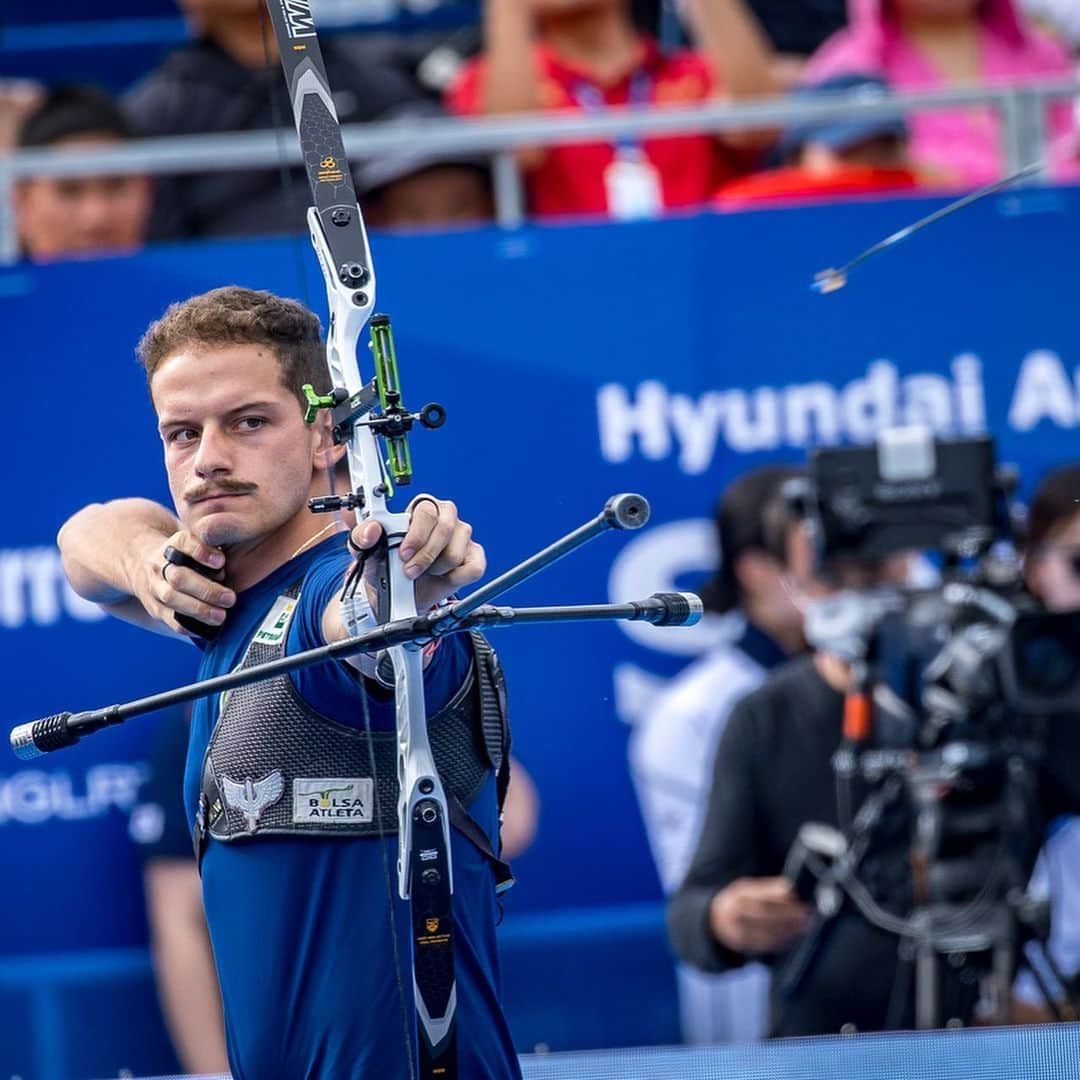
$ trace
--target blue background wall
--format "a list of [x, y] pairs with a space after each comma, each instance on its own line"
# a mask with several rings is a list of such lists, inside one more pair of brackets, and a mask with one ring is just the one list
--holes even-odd
[[[676, 219], [658, 223], [375, 238], [381, 309], [393, 313], [408, 402], [444, 401], [450, 414], [446, 428], [413, 441], [419, 485], [457, 500], [498, 571], [597, 512], [609, 493], [638, 489], [654, 503], [654, 526], [639, 535], [602, 539], [507, 598], [523, 604], [618, 599], [699, 583], [711, 565], [709, 510], [718, 491], [737, 472], [768, 459], [800, 460], [814, 442], [868, 437], [882, 420], [925, 419], [951, 434], [988, 427], [1031, 484], [1047, 466], [1080, 456], [1080, 337], [1075, 312], [1080, 192], [1024, 192], [988, 201], [868, 264], [845, 291], [822, 299], [807, 288], [816, 270], [836, 264], [934, 205], [915, 200]], [[64, 589], [53, 542], [58, 525], [82, 504], [129, 494], [166, 497], [160, 449], [134, 345], [143, 329], [171, 301], [232, 282], [297, 296], [323, 311], [322, 283], [305, 239], [161, 248], [131, 258], [0, 271], [0, 336], [6, 392], [2, 395], [4, 504], [0, 529], [0, 659], [7, 726], [59, 709], [89, 707], [142, 695], [189, 678], [195, 664], [189, 647], [95, 618]], [[521, 1025], [533, 1024], [544, 1006], [534, 988], [548, 986], [539, 912], [585, 908], [574, 937], [601, 939], [609, 905], [621, 911], [619, 926], [647, 926], [653, 952], [582, 955], [583, 1013], [605, 979], [621, 981], [624, 996], [668, 976], [655, 913], [659, 892], [626, 769], [628, 727], [656, 687], [725, 628], [709, 625], [695, 630], [601, 627], [524, 628], [495, 637], [509, 675], [517, 752], [537, 781], [543, 804], [540, 836], [517, 866], [520, 885], [507, 899], [507, 934], [521, 920], [510, 981], [520, 989]], [[136, 860], [126, 832], [153, 720], [145, 717], [29, 767], [0, 754], [0, 993], [20, 1006], [0, 1010], [0, 1047], [29, 1046], [15, 957], [140, 947], [145, 939]], [[641, 956], [641, 987], [626, 986], [626, 957]], [[567, 1028], [562, 1046], [590, 1041]]]

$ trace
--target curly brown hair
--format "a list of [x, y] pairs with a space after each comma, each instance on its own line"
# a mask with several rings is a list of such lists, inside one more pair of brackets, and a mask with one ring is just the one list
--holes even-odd
[[279, 361], [282, 385], [295, 394], [302, 406], [306, 403], [301, 387], [310, 382], [320, 394], [330, 387], [319, 318], [300, 303], [265, 292], [228, 285], [173, 304], [150, 326], [137, 346], [137, 355], [146, 372], [148, 384], [164, 361], [184, 349], [200, 350], [219, 346], [243, 344], [263, 345], [270, 348]]

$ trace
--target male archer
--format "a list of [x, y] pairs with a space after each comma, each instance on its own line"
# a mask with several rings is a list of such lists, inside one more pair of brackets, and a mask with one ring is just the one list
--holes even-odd
[[[356, 657], [269, 679], [195, 704], [184, 781], [185, 804], [201, 864], [203, 896], [223, 1000], [230, 1063], [235, 1080], [406, 1077], [416, 1054], [408, 904], [398, 898], [393, 868], [397, 859], [393, 696], [374, 682], [370, 661]], [[113, 614], [161, 632], [182, 633], [177, 616], [203, 623], [201, 679], [340, 639], [373, 624], [365, 589], [343, 589], [358, 553], [373, 553], [382, 535], [377, 522], [362, 522], [350, 531], [337, 519], [322, 522], [307, 510], [308, 497], [327, 493], [327, 477], [344, 449], [333, 444], [327, 414], [305, 424], [302, 385], [328, 390], [318, 318], [299, 304], [264, 293], [228, 286], [174, 305], [146, 333], [139, 348], [158, 422], [175, 513], [147, 500], [131, 499], [84, 507], [62, 527], [58, 541], [72, 588]], [[493, 764], [508, 748], [485, 743], [477, 681], [499, 679], [493, 657], [466, 635], [454, 635], [425, 656], [424, 687], [431, 741], [444, 786], [480, 830], [452, 834], [458, 1059], [461, 1077], [517, 1077], [519, 1070], [501, 1007], [494, 932], [498, 802]], [[401, 556], [421, 611], [482, 576], [486, 557], [452, 503], [425, 495], [415, 498]], [[197, 562], [207, 575], [177, 561], [181, 554]]]

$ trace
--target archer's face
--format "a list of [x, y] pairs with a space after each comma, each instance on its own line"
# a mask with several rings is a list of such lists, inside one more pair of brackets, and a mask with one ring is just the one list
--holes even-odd
[[165, 360], [154, 374], [150, 387], [164, 446], [169, 483], [177, 514], [184, 526], [212, 546], [243, 544], [267, 538], [289, 524], [305, 506], [314, 470], [323, 465], [323, 441], [317, 428], [307, 427], [297, 397], [281, 383], [279, 361], [267, 348], [258, 345], [231, 345], [177, 353]]

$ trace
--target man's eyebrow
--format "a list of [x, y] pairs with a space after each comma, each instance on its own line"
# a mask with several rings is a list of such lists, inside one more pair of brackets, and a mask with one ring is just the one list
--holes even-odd
[[[229, 409], [224, 413], [227, 418], [253, 411], [270, 411], [281, 407], [281, 403], [268, 400], [257, 400], [255, 401], [247, 402]], [[175, 417], [163, 416], [159, 417], [158, 426], [159, 430], [181, 424], [189, 424], [195, 422], [182, 413]]]
[[268, 400], [258, 400], [245, 403], [228, 410], [226, 416], [232, 416], [251, 411], [266, 411], [280, 408], [281, 404], [280, 402]]

